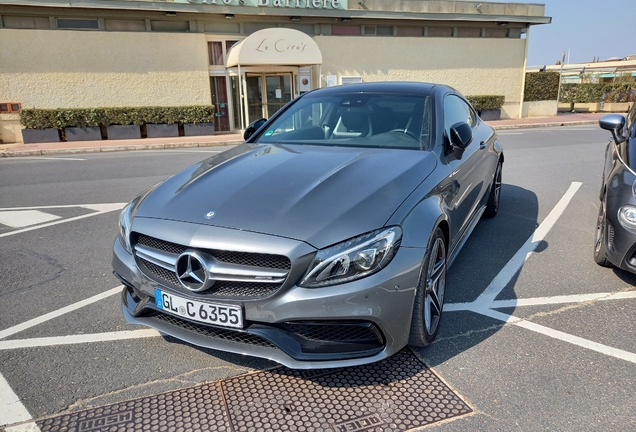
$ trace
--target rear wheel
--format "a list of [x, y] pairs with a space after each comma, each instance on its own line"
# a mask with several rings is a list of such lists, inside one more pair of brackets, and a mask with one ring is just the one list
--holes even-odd
[[438, 227], [430, 238], [428, 246], [428, 253], [424, 261], [417, 289], [414, 306], [409, 341], [409, 345], [416, 347], [423, 347], [429, 345], [435, 337], [439, 328], [442, 312], [445, 290], [446, 268], [446, 243], [442, 230]]
[[596, 230], [594, 254], [594, 259], [597, 264], [604, 267], [613, 267], [612, 263], [606, 258], [607, 254], [606, 237], [607, 229], [606, 206], [606, 198], [604, 194], [600, 203]]
[[497, 165], [487, 204], [486, 209], [484, 213], [484, 217], [488, 218], [492, 218], [497, 214], [499, 207], [501, 195], [502, 177], [502, 163], [500, 160]]

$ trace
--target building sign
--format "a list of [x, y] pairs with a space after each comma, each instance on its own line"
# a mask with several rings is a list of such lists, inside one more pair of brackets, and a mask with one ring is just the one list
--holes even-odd
[[337, 9], [346, 10], [348, 7], [348, 0], [174, 0], [175, 3], [206, 4], [208, 5], [241, 6], [249, 7], [272, 8], [305, 9]]

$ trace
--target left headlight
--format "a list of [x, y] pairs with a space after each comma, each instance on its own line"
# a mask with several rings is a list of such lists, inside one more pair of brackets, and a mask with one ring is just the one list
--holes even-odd
[[394, 256], [399, 246], [402, 236], [402, 230], [399, 226], [395, 226], [374, 231], [318, 251], [307, 271], [298, 286], [311, 288], [328, 286], [353, 281], [370, 275], [379, 271], [388, 265]]
[[630, 205], [624, 205], [619, 209], [618, 214], [618, 219], [622, 226], [628, 229], [635, 230], [636, 228], [636, 206]]
[[132, 222], [135, 214], [141, 202], [156, 188], [163, 183], [163, 181], [156, 184], [135, 198], [122, 209], [119, 218], [119, 239], [124, 248], [132, 255], [132, 248], [130, 238]]
[[125, 206], [121, 212], [119, 218], [119, 239], [121, 243], [128, 252], [132, 255], [132, 248], [130, 240], [130, 236], [133, 214], [133, 210], [138, 202], [138, 198], [136, 198]]

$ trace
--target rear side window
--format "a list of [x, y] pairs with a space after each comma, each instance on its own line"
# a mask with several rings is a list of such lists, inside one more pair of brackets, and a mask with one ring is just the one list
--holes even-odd
[[628, 114], [627, 123], [630, 138], [636, 138], [636, 103], [634, 103]]

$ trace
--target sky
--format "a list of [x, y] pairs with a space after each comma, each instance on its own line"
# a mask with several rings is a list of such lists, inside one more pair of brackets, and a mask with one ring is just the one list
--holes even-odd
[[628, 55], [636, 55], [636, 35], [634, 31], [636, 19], [636, 0], [509, 0], [512, 2], [545, 4], [545, 15], [552, 18], [552, 24], [534, 25], [529, 28], [528, 66], [552, 65], [561, 60], [562, 52], [565, 51], [567, 64], [569, 55], [570, 63], [591, 62], [595, 56], [602, 60], [612, 57], [624, 57]]

